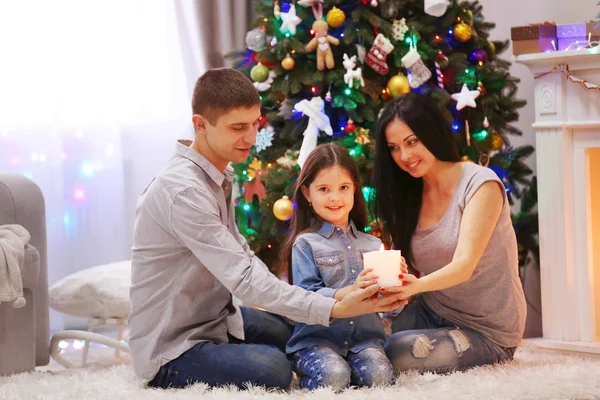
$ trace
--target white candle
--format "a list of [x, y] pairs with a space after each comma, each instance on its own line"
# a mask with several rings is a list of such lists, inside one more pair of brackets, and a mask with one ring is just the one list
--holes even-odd
[[382, 246], [382, 250], [364, 253], [364, 268], [372, 268], [374, 274], [378, 275], [378, 283], [381, 287], [402, 286], [402, 280], [398, 277], [401, 273], [401, 250], [383, 250], [383, 244]]

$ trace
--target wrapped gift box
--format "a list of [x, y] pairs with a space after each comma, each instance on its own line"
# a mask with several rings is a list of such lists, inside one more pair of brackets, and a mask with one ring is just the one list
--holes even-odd
[[513, 44], [513, 53], [514, 55], [555, 51], [557, 39], [556, 30], [556, 25], [551, 23], [545, 23], [543, 24], [537, 24], [526, 26], [511, 28], [511, 37]]
[[562, 24], [557, 26], [557, 30], [558, 50], [565, 50], [571, 45], [570, 49], [584, 48], [588, 40], [588, 37], [591, 33], [591, 41], [598, 41], [600, 38], [600, 25], [597, 21], [585, 22], [573, 24]]

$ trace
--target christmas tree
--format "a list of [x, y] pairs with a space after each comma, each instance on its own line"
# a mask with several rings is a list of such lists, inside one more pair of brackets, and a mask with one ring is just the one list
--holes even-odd
[[[240, 231], [248, 240], [251, 247], [273, 271], [277, 271], [280, 246], [286, 236], [293, 205], [287, 196], [291, 196], [294, 181], [308, 152], [320, 142], [338, 141], [347, 147], [359, 165], [366, 198], [371, 201], [370, 175], [373, 164], [375, 123], [380, 110], [391, 98], [415, 91], [432, 96], [445, 112], [454, 132], [465, 162], [475, 162], [493, 169], [504, 183], [511, 203], [522, 198], [521, 211], [512, 216], [519, 240], [521, 265], [527, 264], [532, 256], [537, 257], [537, 227], [535, 179], [531, 179], [532, 172], [522, 161], [534, 151], [530, 146], [512, 148], [508, 136], [523, 134], [511, 124], [519, 118], [517, 110], [526, 103], [516, 98], [518, 80], [507, 73], [510, 63], [497, 56], [508, 47], [508, 41], [488, 41], [489, 32], [495, 25], [484, 20], [478, 1], [416, 0], [255, 0], [255, 9], [259, 17], [246, 37], [247, 51], [235, 55], [235, 66], [250, 77], [261, 94], [263, 105], [256, 146], [248, 161], [234, 166], [240, 194], [236, 201], [236, 217]], [[366, 230], [376, 235], [381, 234], [376, 220]]]

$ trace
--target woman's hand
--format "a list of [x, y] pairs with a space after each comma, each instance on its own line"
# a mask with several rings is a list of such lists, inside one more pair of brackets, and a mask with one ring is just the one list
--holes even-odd
[[370, 285], [369, 287], [350, 292], [342, 300], [335, 303], [331, 313], [331, 318], [348, 318], [366, 314], [370, 314], [380, 312], [388, 312], [394, 310], [407, 304], [407, 301], [402, 299], [400, 295], [393, 294], [388, 296], [379, 298], [377, 294], [379, 287], [378, 285]]
[[386, 287], [385, 291], [387, 295], [399, 295], [400, 299], [408, 299], [413, 296], [424, 291], [423, 285], [418, 278], [411, 274], [405, 274], [407, 273], [399, 275], [399, 277], [403, 282], [403, 286]]
[[401, 272], [403, 274], [408, 274], [408, 266], [404, 257], [401, 257], [401, 264], [400, 262]]

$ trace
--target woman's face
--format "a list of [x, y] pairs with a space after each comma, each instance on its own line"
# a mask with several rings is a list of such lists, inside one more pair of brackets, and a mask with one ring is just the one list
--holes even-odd
[[396, 117], [386, 126], [385, 134], [387, 145], [395, 162], [400, 168], [416, 178], [422, 177], [428, 173], [437, 160], [433, 155], [406, 124]]

